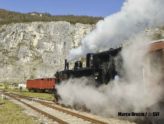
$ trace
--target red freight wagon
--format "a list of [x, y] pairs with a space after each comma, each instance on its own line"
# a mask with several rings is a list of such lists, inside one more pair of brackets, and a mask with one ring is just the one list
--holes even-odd
[[26, 86], [29, 91], [33, 90], [34, 91], [53, 91], [55, 88], [56, 81], [55, 78], [43, 78], [39, 79], [28, 80], [27, 79]]

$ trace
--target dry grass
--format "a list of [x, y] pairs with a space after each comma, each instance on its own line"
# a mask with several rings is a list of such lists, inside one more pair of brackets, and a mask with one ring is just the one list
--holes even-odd
[[24, 96], [35, 97], [47, 100], [54, 100], [54, 95], [50, 93], [40, 93], [34, 92], [30, 92], [27, 90], [23, 90], [21, 91], [17, 89], [7, 89], [7, 91], [19, 94]]
[[0, 89], [4, 89], [4, 86], [1, 82], [0, 85]]
[[36, 118], [32, 117], [29, 116], [22, 112], [24, 110], [21, 107], [7, 100], [2, 100], [0, 97], [0, 103], [4, 103], [0, 105], [0, 124], [39, 124], [39, 122], [37, 122]]
[[45, 93], [37, 93], [25, 91], [21, 91], [23, 92], [16, 92], [18, 93], [25, 96], [28, 96], [41, 98], [47, 100], [53, 100], [54, 98], [53, 94]]

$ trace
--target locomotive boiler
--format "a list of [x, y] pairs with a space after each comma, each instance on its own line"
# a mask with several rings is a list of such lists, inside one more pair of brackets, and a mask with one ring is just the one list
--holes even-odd
[[73, 69], [69, 69], [69, 64], [66, 59], [65, 62], [65, 66], [64, 70], [60, 71], [61, 72], [56, 72], [55, 77], [57, 78], [58, 82], [63, 81], [61, 80], [66, 80], [70, 78], [88, 77], [89, 77], [95, 80], [97, 86], [98, 85], [103, 84], [107, 84], [110, 80], [114, 79], [116, 75], [120, 75], [119, 74], [116, 68], [116, 59], [114, 58], [119, 58], [119, 61], [121, 61], [121, 57], [119, 54], [121, 50], [121, 48], [117, 48], [115, 49], [110, 49], [110, 50], [98, 53], [88, 53], [86, 56], [86, 67], [83, 67], [83, 63], [81, 61], [77, 61], [74, 63], [74, 67]]

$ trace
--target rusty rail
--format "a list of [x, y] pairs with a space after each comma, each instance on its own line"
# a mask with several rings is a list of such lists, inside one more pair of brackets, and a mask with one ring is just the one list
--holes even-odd
[[19, 97], [18, 99], [16, 96], [6, 93], [4, 94], [6, 95], [13, 98], [14, 99], [24, 104], [34, 110], [44, 115], [50, 119], [52, 119], [54, 121], [59, 123], [60, 124], [68, 124], [68, 123], [60, 119], [45, 112], [31, 105], [26, 103], [26, 102], [21, 101]]
[[41, 103], [41, 104], [49, 107], [63, 112], [69, 114], [73, 116], [75, 116], [82, 119], [86, 120], [95, 124], [107, 124], [107, 123], [93, 118], [85, 116], [81, 114], [70, 111], [65, 109], [59, 108], [55, 106], [52, 105], [52, 104], [41, 101], [38, 102]]
[[43, 101], [37, 100], [36, 99], [32, 97], [24, 96], [17, 94], [9, 93], [11, 94], [19, 96], [21, 98], [27, 99], [28, 100], [32, 100], [41, 104], [50, 108], [60, 111], [73, 116], [80, 118], [87, 121], [91, 122], [95, 124], [108, 124], [108, 123], [91, 117], [88, 117], [84, 115], [74, 112], [72, 112], [72, 111], [61, 108], [55, 106], [51, 103]]

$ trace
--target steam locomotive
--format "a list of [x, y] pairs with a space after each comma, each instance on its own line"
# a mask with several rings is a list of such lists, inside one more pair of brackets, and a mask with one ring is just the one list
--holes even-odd
[[[74, 67], [73, 69], [69, 69], [69, 64], [66, 59], [65, 62], [65, 67], [63, 71], [57, 72], [56, 72], [55, 76], [57, 80], [58, 83], [62, 81], [62, 80], [66, 80], [70, 78], [77, 78], [85, 76], [86, 77], [90, 77], [94, 79], [96, 83], [97, 87], [98, 86], [102, 84], [107, 84], [110, 80], [114, 79], [116, 75], [120, 75], [117, 70], [116, 64], [114, 63], [119, 62], [121, 63], [122, 60], [120, 54], [121, 48], [117, 48], [115, 49], [110, 49], [110, 50], [98, 53], [88, 53], [86, 56], [86, 67], [83, 67], [83, 63], [81, 61], [77, 61], [74, 63]], [[116, 59], [117, 57], [119, 60], [119, 61]], [[119, 65], [118, 63], [117, 65]]]
[[[86, 56], [86, 67], [83, 67], [83, 63], [81, 61], [77, 61], [74, 63], [74, 67], [73, 69], [69, 69], [69, 64], [66, 59], [65, 62], [65, 66], [64, 70], [55, 73], [55, 75], [57, 83], [59, 83], [64, 80], [66, 80], [70, 78], [89, 77], [93, 78], [95, 81], [97, 86], [101, 85], [102, 84], [106, 84], [111, 80], [112, 80], [117, 76], [122, 77], [124, 72], [123, 64], [123, 60], [121, 56], [121, 53], [122, 47], [121, 47], [114, 49], [110, 49], [107, 51], [96, 53], [88, 53]], [[161, 58], [160, 62], [163, 66], [164, 54], [163, 52], [164, 48], [164, 42], [163, 40], [159, 40], [149, 44], [148, 46], [144, 46], [149, 48], [148, 54], [146, 55], [150, 54], [151, 56], [155, 56], [152, 58]], [[158, 54], [160, 55], [157, 55]]]
[[[83, 63], [81, 61], [77, 61], [74, 63], [74, 67], [73, 69], [69, 69], [69, 61], [68, 63], [66, 59], [65, 62], [65, 66], [64, 70], [60, 71], [57, 71], [55, 74], [55, 78], [52, 79], [51, 82], [49, 82], [49, 79], [41, 79], [39, 80], [37, 79], [30, 83], [27, 80], [27, 86], [29, 86], [28, 89], [35, 89], [33, 90], [40, 89], [47, 90], [52, 89], [56, 89], [55, 86], [58, 82], [59, 83], [64, 80], [69, 80], [67, 79], [73, 78], [88, 77], [93, 79], [94, 81], [95, 79], [96, 86], [98, 86], [102, 84], [106, 84], [111, 80], [113, 80], [116, 76], [123, 77], [124, 72], [124, 68], [122, 67], [123, 63], [123, 60], [121, 56], [121, 52], [122, 48], [120, 47], [121, 48], [111, 49], [110, 49], [107, 51], [96, 53], [88, 53], [86, 56], [86, 65], [87, 66], [83, 67]], [[164, 59], [164, 42], [163, 40], [159, 40], [159, 41], [152, 43], [149, 46], [149, 54], [152, 56], [157, 60], [156, 58], [160, 58], [159, 62], [160, 64], [158, 65], [163, 65]], [[42, 87], [39, 86], [41, 86], [40, 83], [43, 83]], [[161, 69], [163, 70], [162, 73], [164, 70], [164, 68]], [[51, 83], [49, 87], [49, 84], [47, 83]], [[163, 76], [162, 79], [160, 80], [163, 80]]]

